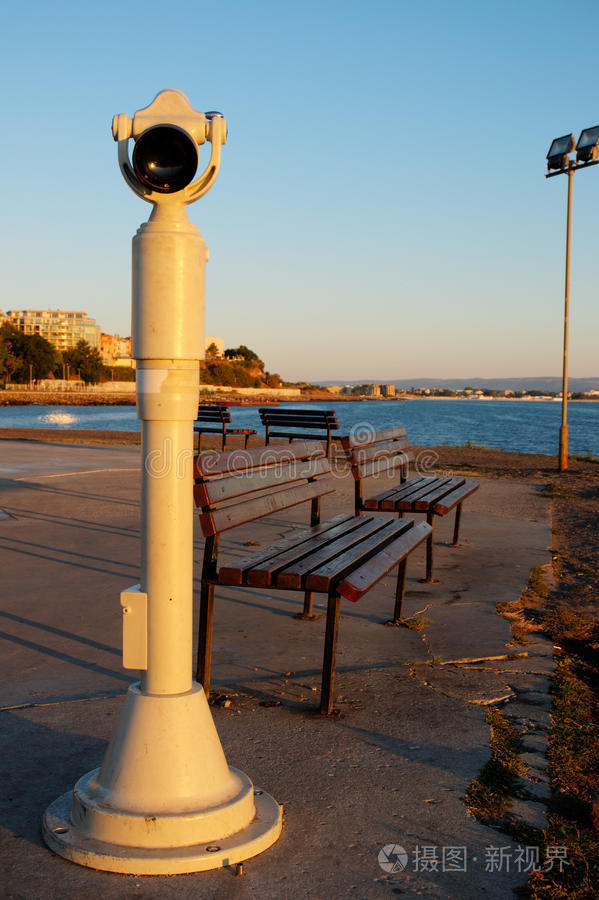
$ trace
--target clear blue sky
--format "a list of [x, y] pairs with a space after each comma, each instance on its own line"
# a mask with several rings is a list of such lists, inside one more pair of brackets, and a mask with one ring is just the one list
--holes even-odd
[[[246, 343], [286, 379], [327, 380], [560, 374], [561, 366], [566, 177], [544, 180], [545, 155], [551, 138], [599, 123], [596, 71], [599, 6], [590, 3], [569, 10], [562, 2], [442, 0], [416, 4], [395, 0], [283, 0], [200, 2], [24, 0], [4, 7], [0, 48], [4, 110], [1, 309], [57, 307], [86, 310], [107, 331], [130, 334], [130, 239], [150, 208], [131, 193], [120, 176], [110, 129], [113, 113], [133, 112], [149, 103], [161, 88], [179, 87], [199, 110], [220, 109], [229, 121], [229, 137], [216, 187], [189, 210], [210, 247], [206, 302], [206, 333], [224, 337], [225, 347]], [[598, 375], [597, 349], [599, 260], [596, 250], [599, 167], [575, 174], [570, 375]]]

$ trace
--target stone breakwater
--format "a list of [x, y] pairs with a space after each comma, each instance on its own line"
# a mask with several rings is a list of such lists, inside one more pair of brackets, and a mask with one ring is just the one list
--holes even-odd
[[[135, 406], [135, 393], [88, 391], [83, 390], [71, 391], [0, 390], [0, 406], [22, 406], [29, 405], [62, 406], [68, 405], [79, 406]], [[231, 389], [232, 391], [209, 394], [202, 392], [199, 398], [200, 402], [221, 403], [232, 405], [255, 406], [277, 405], [281, 402], [292, 403], [299, 401], [339, 401], [345, 399], [322, 392], [305, 393], [291, 396], [278, 397], [274, 391], [266, 392], [262, 394], [258, 391], [251, 396]]]
[[135, 393], [99, 393], [88, 391], [31, 391], [27, 390], [19, 391], [12, 390], [8, 391], [0, 390], [0, 406], [42, 405], [55, 406], [60, 405], [91, 406], [135, 405]]

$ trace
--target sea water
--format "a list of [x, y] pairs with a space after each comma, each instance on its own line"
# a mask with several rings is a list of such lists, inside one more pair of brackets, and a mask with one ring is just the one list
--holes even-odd
[[[288, 404], [294, 409], [332, 409], [336, 411], [342, 434], [350, 433], [352, 429], [375, 430], [401, 425], [406, 426], [411, 442], [416, 445], [474, 445], [528, 453], [557, 454], [562, 403], [549, 401], [416, 399], [404, 401], [331, 401]], [[0, 428], [88, 429], [138, 431], [139, 425], [134, 406], [20, 406], [0, 408]], [[570, 402], [568, 406], [569, 450], [570, 454], [589, 454], [599, 457], [599, 402]], [[256, 407], [231, 406], [232, 427], [255, 428], [259, 434], [264, 434]]]

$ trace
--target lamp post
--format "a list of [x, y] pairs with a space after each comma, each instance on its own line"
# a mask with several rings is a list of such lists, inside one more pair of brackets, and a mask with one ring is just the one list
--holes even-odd
[[[598, 164], [599, 142], [599, 125], [582, 131], [576, 144], [572, 133], [552, 140], [546, 159], [548, 171], [545, 177], [550, 178], [560, 174], [568, 174], [566, 234], [563, 345], [562, 385], [562, 411], [559, 435], [558, 467], [560, 472], [568, 469], [568, 432], [567, 419], [568, 373], [569, 311], [572, 198], [573, 173], [577, 170]], [[576, 161], [570, 159], [569, 154], [576, 149]]]

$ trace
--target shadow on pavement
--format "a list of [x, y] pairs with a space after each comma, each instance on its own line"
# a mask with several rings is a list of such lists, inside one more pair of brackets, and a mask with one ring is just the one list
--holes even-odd
[[2, 716], [0, 775], [4, 788], [0, 797], [0, 826], [8, 830], [16, 837], [20, 837], [38, 846], [44, 846], [41, 834], [41, 818], [46, 807], [61, 794], [70, 789], [81, 775], [99, 765], [103, 759], [107, 742], [87, 735], [57, 730], [31, 721], [21, 714], [5, 711]]

